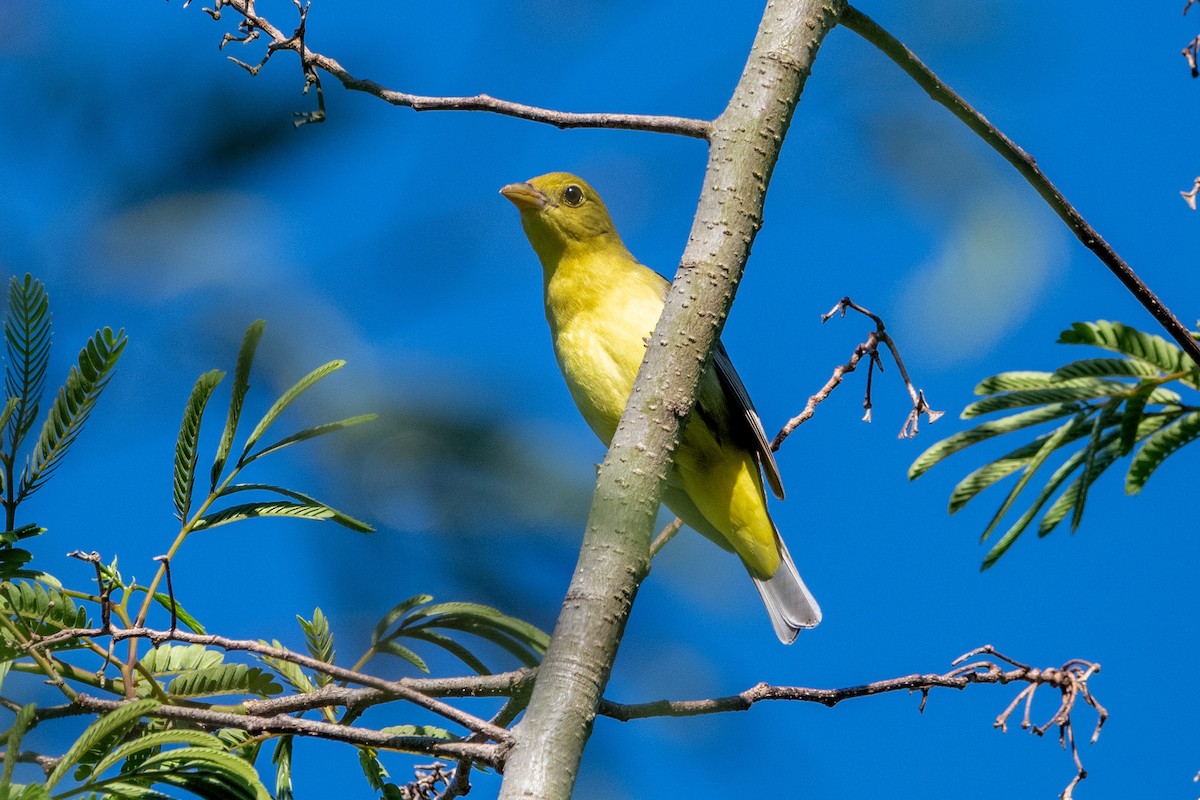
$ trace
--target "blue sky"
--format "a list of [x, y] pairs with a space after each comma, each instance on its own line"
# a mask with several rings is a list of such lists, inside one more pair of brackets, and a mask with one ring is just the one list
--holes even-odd
[[[190, 540], [175, 565], [176, 591], [214, 632], [301, 642], [293, 616], [320, 605], [333, 620], [342, 659], [352, 664], [378, 617], [414, 593], [489, 603], [549, 628], [570, 575], [601, 449], [574, 410], [553, 360], [540, 301], [540, 269], [499, 186], [556, 169], [580, 173], [602, 193], [628, 246], [644, 262], [671, 276], [687, 236], [706, 157], [700, 141], [642, 133], [570, 131], [484, 114], [413, 113], [325, 82], [328, 122], [293, 130], [292, 112], [311, 109], [295, 59], [280, 54], [254, 79], [223, 57], [257, 61], [262, 47], [216, 49], [231, 24], [175, 2], [116, 10], [95, 4], [0, 5], [0, 269], [45, 280], [56, 312], [53, 375], [64, 375], [78, 345], [98, 326], [126, 327], [131, 339], [117, 376], [60, 474], [27, 505], [25, 520], [47, 525], [37, 565], [78, 583], [88, 574], [61, 554], [94, 548], [144, 579], [173, 535], [170, 462], [183, 404], [198, 373], [231, 366], [243, 329], [258, 316], [268, 323], [250, 407], [259, 411], [307, 369], [337, 356], [350, 363], [286, 420], [293, 428], [372, 409], [386, 418], [368, 435], [290, 450], [257, 476], [316, 494], [379, 526], [371, 538], [323, 525], [247, 523]], [[982, 456], [962, 454], [911, 484], [904, 471], [925, 446], [966, 426], [957, 416], [980, 378], [1008, 369], [1048, 369], [1077, 356], [1052, 342], [1073, 320], [1113, 318], [1151, 330], [1153, 322], [1005, 164], [864, 41], [841, 29], [826, 39], [773, 178], [766, 216], [723, 338], [770, 431], [796, 412], [869, 330], [857, 319], [818, 321], [845, 294], [883, 316], [933, 406], [952, 412], [914, 441], [896, 440], [908, 403], [892, 369], [876, 380], [874, 423], [859, 423], [863, 375], [853, 376], [788, 443], [778, 458], [790, 498], [771, 509], [826, 617], [788, 649], [777, 644], [750, 584], [730, 557], [688, 532], [665, 551], [639, 596], [608, 695], [622, 701], [727, 695], [759, 682], [831, 687], [948, 668], [952, 658], [983, 643], [1038, 666], [1084, 657], [1104, 665], [1092, 688], [1113, 715], [1098, 744], [1081, 748], [1089, 774], [1077, 797], [1194, 797], [1200, 701], [1173, 672], [1200, 656], [1193, 619], [1200, 548], [1187, 515], [1195, 454], [1178, 454], [1137, 498], [1123, 497], [1118, 474], [1099, 482], [1080, 532], [1021, 541], [995, 568], [981, 575], [979, 534], [1000, 499], [985, 495], [953, 518], [944, 511], [950, 489]], [[1114, 0], [1086, 4], [925, 0], [862, 6], [1031, 154], [1078, 208], [1189, 325], [1200, 316], [1200, 279], [1193, 265], [1198, 219], [1178, 197], [1195, 176], [1196, 91], [1179, 51], [1200, 27], [1174, 4], [1152, 4], [1136, 15]], [[737, 79], [761, 12], [751, 4], [541, 2], [444, 9], [435, 4], [313, 4], [307, 41], [358, 75], [407, 92], [491, 95], [565, 110], [717, 115]], [[597, 724], [580, 779], [579, 798], [692, 797], [765, 782], [780, 796], [1055, 797], [1074, 771], [1055, 741], [990, 727], [1016, 689], [977, 687], [930, 697], [886, 696], [828, 708], [781, 703], [716, 718]], [[368, 797], [349, 748], [297, 745], [299, 797], [322, 797], [333, 785]], [[294, 25], [291, 3], [259, 4], [278, 26]], [[1043, 689], [1034, 706], [1039, 723], [1057, 702]], [[417, 721], [398, 706], [379, 725]], [[1082, 709], [1075, 722], [1082, 740], [1095, 719]], [[478, 778], [482, 797], [495, 792], [494, 778]], [[210, 453], [219, 423], [204, 430]], [[388, 761], [397, 778], [410, 761]]]

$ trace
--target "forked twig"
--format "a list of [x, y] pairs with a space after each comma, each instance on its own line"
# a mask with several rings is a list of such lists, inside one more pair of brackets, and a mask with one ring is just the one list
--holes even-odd
[[[920, 710], [924, 709], [930, 690], [937, 688], [962, 689], [972, 684], [1027, 683], [996, 720], [994, 726], [1006, 732], [1008, 719], [1023, 700], [1026, 705], [1024, 727], [1041, 736], [1052, 726], [1059, 726], [1062, 745], [1070, 749], [1077, 772], [1060, 797], [1069, 800], [1076, 785], [1087, 776], [1074, 741], [1071, 715], [1081, 697], [1099, 716], [1090, 742], [1097, 740], [1109, 712], [1091, 694], [1087, 681], [1100, 670], [1100, 665], [1076, 659], [1066, 662], [1062, 667], [1039, 669], [1021, 663], [1000, 653], [989, 644], [964, 654], [952, 662], [953, 670], [943, 674], [914, 674], [841, 689], [819, 689], [759, 684], [738, 694], [721, 698], [689, 701], [664, 700], [638, 704], [621, 704], [603, 700], [598, 713], [622, 721], [653, 717], [681, 717], [746, 710], [761, 701], [782, 700], [815, 702], [831, 707], [845, 700], [899, 691], [921, 692]], [[1058, 689], [1061, 694], [1060, 704], [1048, 722], [1039, 726], [1029, 722], [1033, 693], [1041, 685]], [[977, 656], [987, 657], [969, 662]]]
[[817, 405], [824, 401], [844, 380], [845, 375], [856, 370], [862, 358], [868, 357], [868, 373], [864, 401], [864, 421], [871, 422], [872, 396], [872, 377], [875, 369], [884, 370], [877, 349], [881, 343], [887, 347], [895, 361], [913, 404], [899, 434], [900, 438], [911, 438], [917, 434], [919, 417], [924, 413], [931, 424], [945, 413], [932, 410], [929, 406], [923, 392], [915, 387], [905, 367], [895, 342], [886, 331], [884, 323], [879, 316], [852, 301], [849, 297], [843, 297], [831, 310], [822, 316], [823, 323], [838, 315], [844, 317], [848, 309], [852, 309], [870, 318], [876, 324], [876, 330], [871, 332], [865, 341], [857, 346], [847, 362], [835, 368], [830, 378], [820, 390], [809, 398], [802, 412], [787, 422], [776, 436], [770, 448], [776, 452], [785, 440], [795, 429], [813, 416]]

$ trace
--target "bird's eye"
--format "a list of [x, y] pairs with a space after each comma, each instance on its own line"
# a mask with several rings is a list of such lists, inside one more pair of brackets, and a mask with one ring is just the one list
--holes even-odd
[[562, 197], [564, 203], [569, 206], [576, 207], [582, 204], [584, 197], [582, 189], [578, 186], [573, 184], [568, 186], [563, 190]]

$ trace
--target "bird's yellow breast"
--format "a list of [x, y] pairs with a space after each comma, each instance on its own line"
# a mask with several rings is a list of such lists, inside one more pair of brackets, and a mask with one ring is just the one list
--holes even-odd
[[610, 443], [629, 397], [645, 352], [646, 343], [663, 309], [665, 280], [634, 262], [616, 258], [607, 260], [592, 254], [587, 264], [560, 264], [546, 283], [546, 313], [551, 328], [556, 357], [573, 399], [590, 427], [606, 445]]

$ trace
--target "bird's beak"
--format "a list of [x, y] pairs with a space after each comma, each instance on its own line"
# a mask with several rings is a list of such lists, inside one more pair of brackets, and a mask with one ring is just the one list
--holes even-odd
[[506, 185], [499, 192], [522, 211], [537, 211], [553, 204], [545, 194], [528, 183], [523, 182]]

